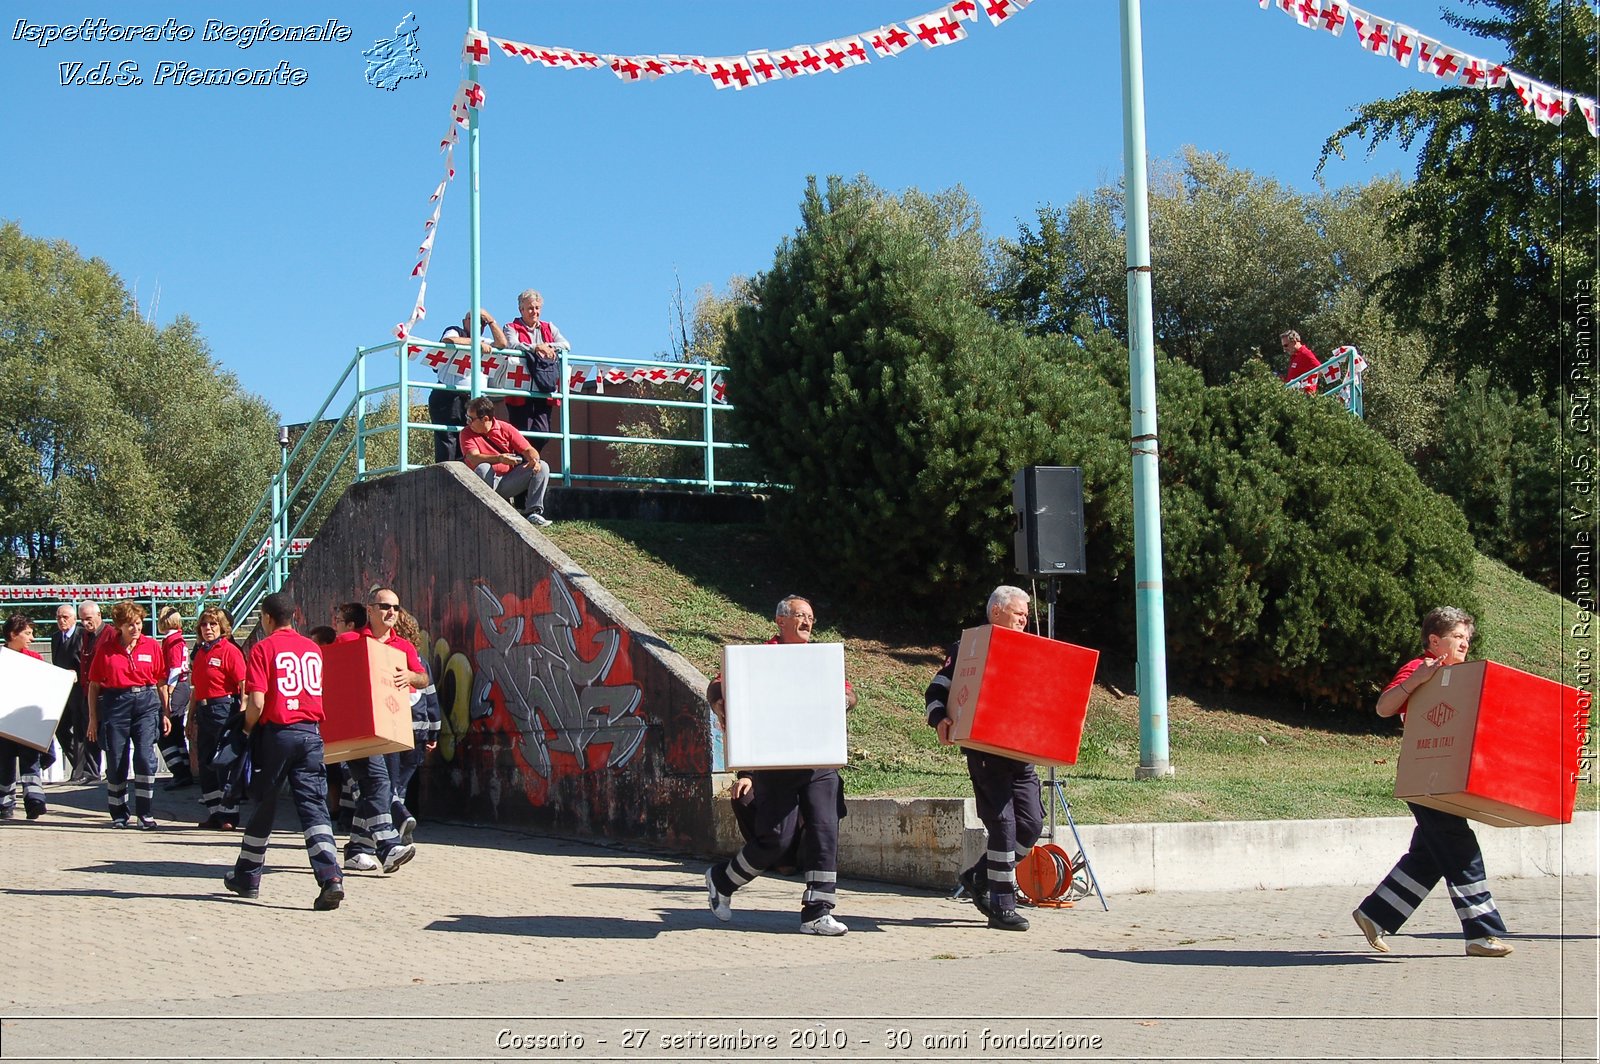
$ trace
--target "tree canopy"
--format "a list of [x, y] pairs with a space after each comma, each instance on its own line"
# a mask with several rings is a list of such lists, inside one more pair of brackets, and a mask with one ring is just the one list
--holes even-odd
[[0, 224], [0, 544], [0, 570], [8, 579], [29, 581], [128, 580], [207, 576], [270, 481], [277, 462], [275, 413], [214, 362], [195, 324], [183, 316], [162, 329], [142, 319], [121, 280], [99, 259], [84, 259], [69, 243], [32, 238], [10, 221]]
[[[1415, 256], [1395, 262], [1377, 281], [1383, 307], [1427, 336], [1437, 361], [1448, 361], [1455, 375], [1473, 366], [1490, 369], [1498, 382], [1547, 399], [1557, 390], [1561, 352], [1572, 348], [1578, 323], [1565, 303], [1581, 280], [1594, 279], [1597, 263], [1597, 142], [1576, 113], [1557, 125], [1536, 120], [1510, 86], [1494, 90], [1461, 86], [1426, 91], [1414, 90], [1362, 106], [1351, 122], [1328, 138], [1321, 161], [1342, 153], [1351, 137], [1367, 140], [1369, 151], [1391, 138], [1407, 149], [1420, 142], [1416, 175], [1388, 220], [1393, 235], [1414, 234]], [[1482, 13], [1478, 18], [1447, 11], [1443, 17], [1453, 27], [1507, 47], [1509, 68], [1569, 91], [1592, 92], [1597, 61], [1597, 14], [1586, 0], [1462, 0]]]

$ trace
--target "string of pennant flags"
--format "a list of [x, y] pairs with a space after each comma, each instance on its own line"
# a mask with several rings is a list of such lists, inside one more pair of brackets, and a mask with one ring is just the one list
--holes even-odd
[[[233, 571], [216, 581], [149, 581], [130, 583], [77, 584], [63, 585], [0, 585], [0, 599], [11, 602], [35, 603], [90, 600], [103, 601], [130, 599], [190, 600], [211, 597], [221, 599], [243, 574], [246, 568], [266, 556], [267, 546], [263, 544]], [[312, 542], [308, 537], [290, 540], [288, 557], [301, 557]]]
[[[569, 356], [568, 391], [578, 391], [590, 384], [607, 384], [618, 385], [627, 383], [676, 384], [698, 393], [706, 387], [705, 372], [688, 366], [665, 367], [661, 366], [609, 367], [589, 362], [574, 366]], [[420, 362], [436, 374], [440, 383], [456, 387], [464, 385], [470, 378], [472, 359], [470, 353], [461, 349], [452, 350], [430, 343], [408, 343], [406, 354], [409, 359]], [[479, 356], [479, 365], [489, 387], [524, 391], [534, 378], [524, 355], [498, 352]], [[721, 373], [711, 376], [712, 401], [726, 403], [726, 385]]]
[[[1035, 0], [958, 0], [910, 20], [822, 42], [722, 56], [664, 54], [621, 56], [563, 47], [532, 45], [469, 29], [460, 55], [464, 63], [488, 64], [495, 54], [552, 69], [579, 70], [609, 70], [626, 83], [649, 81], [676, 74], [707, 77], [718, 89], [740, 90], [764, 83], [841, 71], [869, 63], [873, 56], [890, 59], [920, 43], [925, 50], [948, 45], [968, 38], [967, 23], [976, 23], [982, 14], [996, 27], [1006, 23]], [[411, 275], [420, 284], [410, 317], [394, 329], [401, 341], [409, 340], [417, 324], [426, 317], [426, 278], [446, 187], [454, 179], [453, 151], [473, 112], [482, 109], [487, 96], [480, 81], [465, 79], [460, 82], [451, 103], [451, 123], [439, 143], [446, 173], [429, 199], [433, 206]]]
[[[651, 81], [674, 75], [704, 76], [718, 88], [739, 91], [768, 83], [842, 71], [880, 59], [895, 57], [919, 44], [928, 49], [946, 46], [968, 38], [967, 24], [978, 22], [981, 13], [994, 26], [1004, 25], [1034, 0], [956, 0], [918, 17], [822, 42], [720, 56], [672, 54], [617, 55], [563, 47], [533, 45], [469, 29], [463, 43], [461, 61], [482, 66], [497, 56], [554, 70], [609, 70], [624, 83]], [[1411, 27], [1340, 0], [1257, 0], [1260, 9], [1277, 8], [1306, 28], [1341, 38], [1348, 29], [1363, 50], [1390, 59], [1444, 83], [1489, 89], [1512, 87], [1526, 111], [1546, 122], [1558, 125], [1575, 110], [1583, 115], [1591, 136], [1600, 136], [1600, 113], [1594, 99], [1572, 94], [1422, 34]], [[482, 109], [487, 96], [480, 81], [463, 78], [452, 99], [449, 125], [438, 146], [444, 157], [444, 174], [429, 199], [433, 205], [411, 274], [420, 287], [409, 319], [395, 327], [396, 337], [407, 342], [426, 315], [426, 279], [446, 189], [455, 176], [453, 152], [473, 113]], [[705, 384], [692, 376], [683, 383], [697, 390]], [[622, 373], [595, 366], [595, 374]], [[636, 371], [628, 371], [630, 380], [646, 380]], [[503, 370], [515, 378], [515, 365]], [[412, 347], [413, 357], [427, 349]]]
[[1406, 25], [1339, 0], [1257, 0], [1260, 9], [1274, 8], [1294, 18], [1304, 28], [1342, 38], [1348, 28], [1360, 47], [1375, 56], [1391, 58], [1404, 68], [1411, 69], [1442, 82], [1473, 88], [1496, 89], [1510, 86], [1517, 95], [1525, 111], [1547, 123], [1560, 124], [1575, 111], [1582, 114], [1591, 136], [1600, 136], [1596, 101], [1546, 84], [1422, 34]]

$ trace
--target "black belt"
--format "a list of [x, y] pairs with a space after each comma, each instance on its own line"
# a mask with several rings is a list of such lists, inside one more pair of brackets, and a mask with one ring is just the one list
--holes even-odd
[[198, 700], [195, 704], [200, 708], [211, 708], [217, 706], [224, 706], [231, 705], [233, 698], [224, 696], [224, 697]]
[[130, 687], [106, 687], [102, 689], [105, 693], [121, 693], [128, 692], [135, 693], [154, 690], [154, 686], [148, 686]]

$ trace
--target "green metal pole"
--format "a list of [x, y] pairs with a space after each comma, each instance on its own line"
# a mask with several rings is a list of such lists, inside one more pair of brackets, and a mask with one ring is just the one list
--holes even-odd
[[[477, 108], [468, 107], [468, 172], [470, 287], [471, 308], [469, 312], [468, 334], [471, 363], [470, 396], [475, 399], [481, 395], [484, 382], [477, 339], [480, 329], [478, 318], [482, 305], [480, 248], [479, 153], [479, 120]], [[469, 16], [469, 30], [478, 31], [478, 0], [468, 0]], [[478, 82], [480, 66], [474, 60], [468, 67], [468, 80]]]
[[1168, 747], [1166, 660], [1159, 481], [1159, 463], [1152, 312], [1148, 193], [1142, 57], [1142, 27], [1139, 0], [1121, 0], [1122, 72], [1124, 104], [1125, 199], [1132, 470], [1134, 513], [1134, 554], [1137, 642], [1136, 679], [1140, 703], [1140, 761], [1135, 778], [1155, 778], [1172, 776]]

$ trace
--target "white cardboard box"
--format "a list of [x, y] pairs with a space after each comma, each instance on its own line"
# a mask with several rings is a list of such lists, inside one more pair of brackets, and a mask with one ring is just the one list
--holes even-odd
[[48, 749], [76, 678], [75, 673], [0, 646], [0, 735], [42, 752]]
[[726, 759], [729, 770], [842, 767], [847, 761], [844, 659], [843, 644], [805, 644], [725, 646], [723, 660], [723, 686], [726, 721]]

